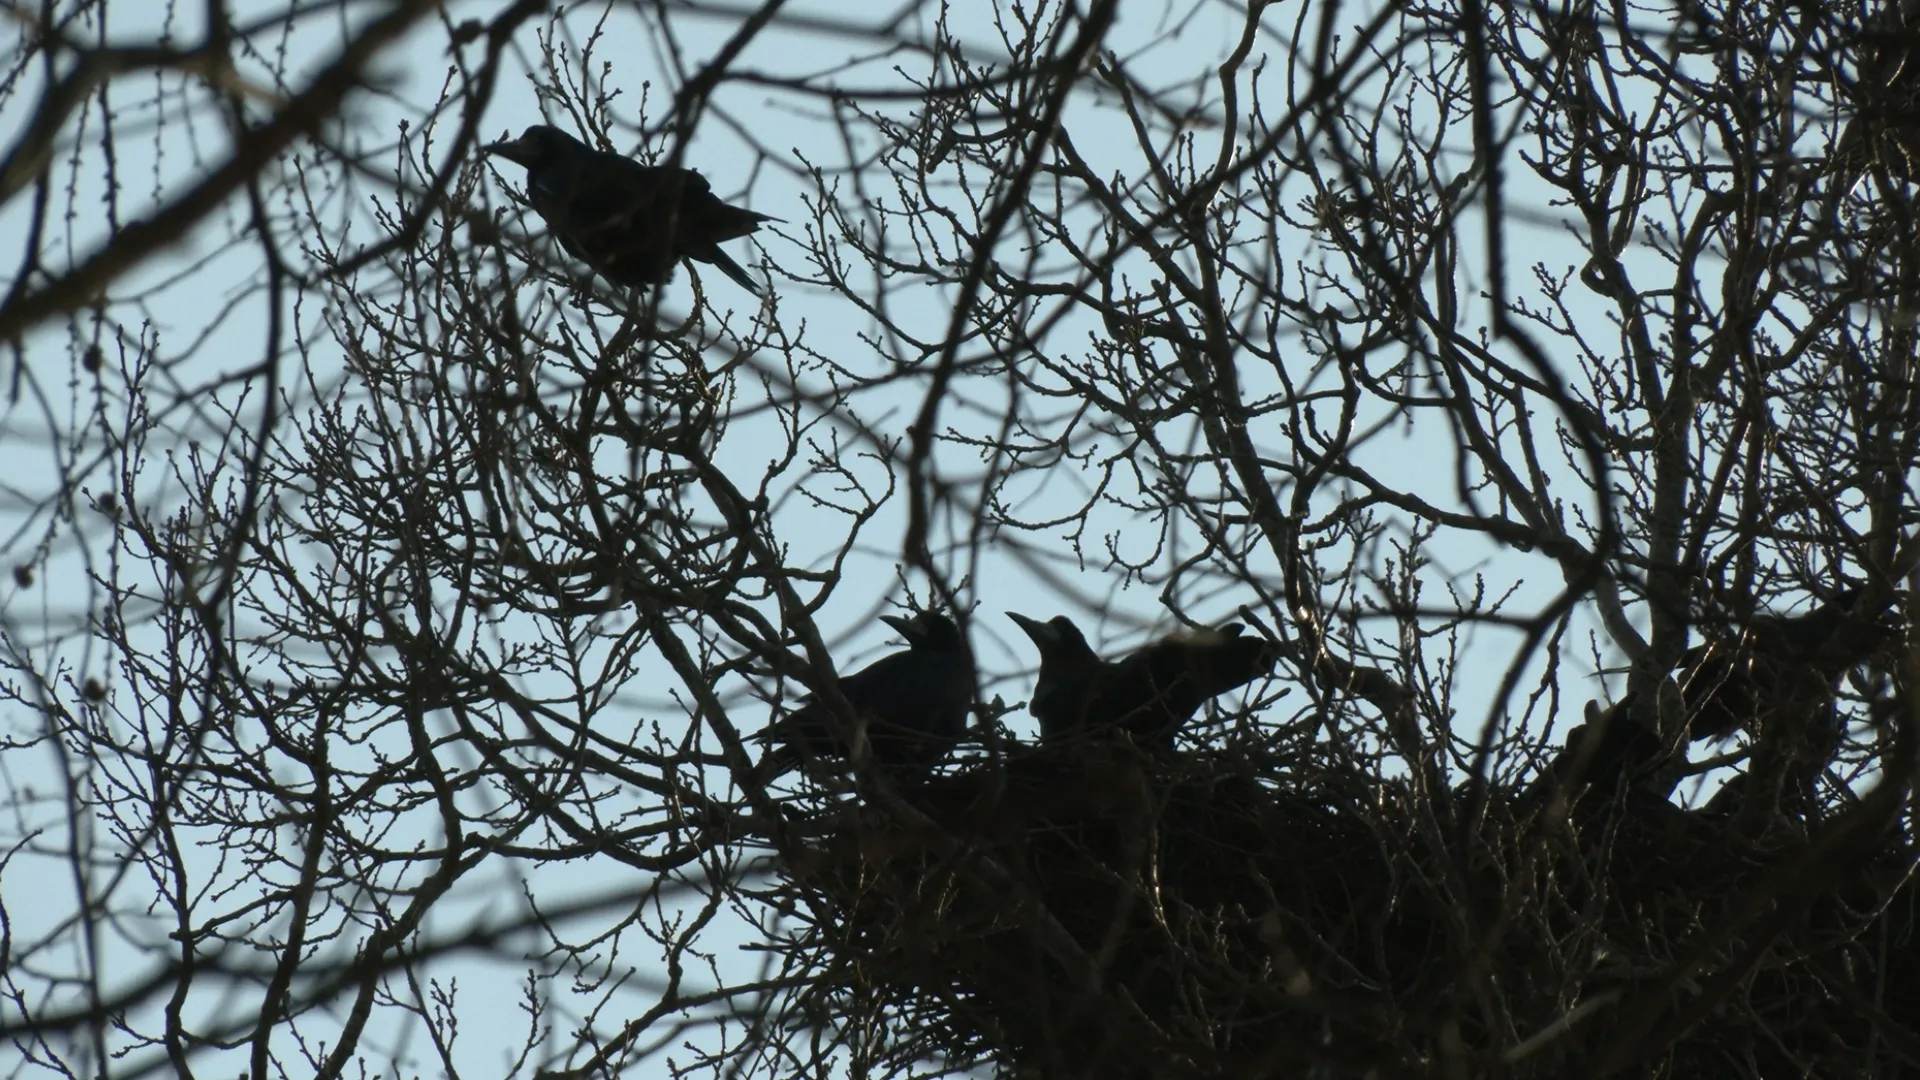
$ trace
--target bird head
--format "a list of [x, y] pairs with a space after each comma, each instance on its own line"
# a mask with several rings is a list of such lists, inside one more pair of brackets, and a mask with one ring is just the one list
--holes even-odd
[[921, 611], [910, 617], [883, 615], [880, 619], [901, 635], [911, 648], [947, 651], [959, 651], [965, 648], [964, 637], [956, 623], [946, 614], [935, 611]]
[[1057, 616], [1044, 622], [1010, 611], [1006, 613], [1038, 647], [1043, 660], [1076, 661], [1095, 657], [1093, 651], [1076, 625], [1067, 616]]
[[505, 140], [482, 146], [482, 153], [500, 156], [528, 168], [562, 154], [585, 149], [585, 145], [564, 131], [548, 125], [533, 125], [526, 129], [517, 139]]

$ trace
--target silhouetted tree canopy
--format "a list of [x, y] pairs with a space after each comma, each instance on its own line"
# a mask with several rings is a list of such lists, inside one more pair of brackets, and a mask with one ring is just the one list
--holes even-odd
[[0, 599], [0, 1035], [16, 1076], [883, 1077], [1920, 1076], [1913, 672], [1920, 446], [1914, 14], [1884, 2], [1667, 5], [1007, 3], [856, 8], [483, 0], [170, 6], [51, 0], [7, 9], [18, 42], [0, 94], [7, 588]]

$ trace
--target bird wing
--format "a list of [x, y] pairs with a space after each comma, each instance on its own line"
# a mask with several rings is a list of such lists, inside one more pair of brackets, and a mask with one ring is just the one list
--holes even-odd
[[841, 678], [840, 688], [850, 704], [858, 711], [891, 723], [905, 723], [902, 718], [912, 714], [925, 689], [921, 684], [927, 666], [922, 655], [911, 650], [903, 650], [883, 657], [855, 673]]
[[1210, 699], [1243, 685], [1271, 670], [1278, 657], [1271, 644], [1261, 637], [1242, 637], [1239, 624], [1231, 624], [1216, 631], [1165, 639], [1144, 648], [1109, 667], [1094, 708], [1150, 742], [1168, 741]]
[[718, 245], [723, 242], [744, 237], [756, 231], [761, 221], [775, 220], [768, 215], [728, 205], [713, 194], [707, 179], [696, 170], [679, 170], [678, 207], [674, 224], [673, 247], [679, 256], [711, 264], [751, 293], [758, 294], [757, 285], [742, 267]]
[[665, 216], [662, 202], [664, 170], [647, 167], [617, 154], [596, 152], [582, 164], [572, 195], [573, 226], [579, 229], [611, 232], [650, 227]]
[[529, 184], [541, 199], [535, 204], [570, 255], [587, 263], [617, 285], [658, 284], [668, 280], [677, 256], [669, 244], [669, 216], [661, 212], [663, 170], [646, 167], [614, 153], [582, 150], [568, 163], [554, 166], [537, 184]]

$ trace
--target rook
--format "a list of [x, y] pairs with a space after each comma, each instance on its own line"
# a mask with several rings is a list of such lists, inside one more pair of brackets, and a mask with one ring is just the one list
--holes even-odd
[[1126, 731], [1142, 747], [1171, 750], [1178, 730], [1209, 700], [1245, 684], [1271, 670], [1279, 655], [1272, 645], [1259, 637], [1242, 637], [1243, 627], [1237, 623], [1191, 635], [1178, 635], [1155, 642], [1118, 661], [1104, 661], [1095, 654], [1076, 625], [1064, 615], [1042, 622], [1010, 611], [1006, 613], [1037, 645], [1042, 658], [1029, 709], [1039, 722], [1043, 741], [1055, 741], [1091, 729], [1117, 728]]
[[681, 258], [710, 263], [751, 292], [759, 292], [751, 278], [720, 246], [721, 242], [747, 236], [772, 217], [724, 203], [712, 193], [706, 179], [695, 170], [669, 166], [647, 166], [618, 154], [595, 150], [557, 128], [535, 124], [516, 139], [489, 144], [482, 149], [521, 165], [527, 169], [527, 200], [560, 241], [563, 248], [615, 284], [629, 286], [664, 284]]
[[[907, 618], [883, 615], [881, 619], [907, 639], [908, 649], [885, 656], [861, 670], [838, 680], [840, 691], [864, 723], [872, 760], [879, 766], [924, 769], [936, 764], [964, 736], [975, 676], [963, 633], [949, 616], [929, 610]], [[793, 768], [807, 755], [848, 757], [844, 743], [837, 736], [826, 704], [811, 700], [769, 727], [764, 737], [773, 747], [763, 765], [768, 780]]]

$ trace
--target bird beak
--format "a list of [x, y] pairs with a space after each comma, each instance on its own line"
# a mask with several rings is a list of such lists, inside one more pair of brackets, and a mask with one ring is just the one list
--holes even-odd
[[523, 165], [527, 164], [525, 155], [526, 149], [521, 140], [516, 138], [504, 140], [482, 146], [481, 150], [483, 154], [502, 156], [509, 160]]
[[916, 619], [894, 615], [881, 615], [880, 620], [885, 623], [909, 641], [913, 641], [918, 633], [918, 624]]
[[1047, 624], [1014, 612], [1009, 611], [1004, 613], [1037, 645], [1046, 646], [1054, 641], [1053, 631]]

